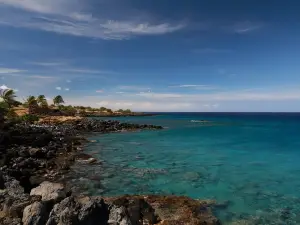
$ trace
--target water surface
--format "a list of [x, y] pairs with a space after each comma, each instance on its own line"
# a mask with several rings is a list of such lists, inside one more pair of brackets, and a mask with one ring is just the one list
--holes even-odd
[[[96, 134], [88, 137], [98, 142], [88, 144], [86, 151], [100, 160], [100, 165], [88, 166], [76, 165], [75, 168], [80, 178], [75, 180], [77, 184], [84, 184], [86, 191], [90, 194], [111, 196], [125, 194], [167, 194], [186, 195], [193, 198], [208, 199], [215, 199], [225, 206], [221, 209], [216, 209], [216, 213], [225, 224], [237, 220], [246, 220], [253, 224], [300, 224], [300, 181], [299, 177], [300, 167], [300, 114], [252, 114], [220, 113], [216, 114], [208, 113], [175, 113], [149, 117], [135, 117], [117, 118], [123, 121], [137, 123], [163, 125], [166, 129], [159, 131], [128, 132], [102, 135]], [[205, 123], [199, 121], [202, 120], [213, 121]]]

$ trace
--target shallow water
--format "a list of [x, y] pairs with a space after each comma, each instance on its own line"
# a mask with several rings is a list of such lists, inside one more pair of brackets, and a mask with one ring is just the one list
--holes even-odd
[[[90, 136], [90, 140], [97, 140], [97, 142], [88, 144], [86, 151], [99, 159], [100, 164], [91, 166], [75, 165], [74, 167], [80, 179], [74, 179], [75, 184], [84, 184], [85, 190], [90, 194], [100, 195], [141, 194], [167, 194], [186, 195], [193, 198], [214, 199], [224, 204], [215, 211], [216, 215], [226, 224], [232, 221], [241, 220], [247, 220], [251, 224], [300, 224], [300, 181], [299, 177], [300, 167], [300, 114], [187, 114], [167, 114], [151, 117], [141, 117], [121, 118], [119, 119], [128, 122], [163, 125], [168, 128], [160, 131], [130, 132]], [[201, 120], [214, 121], [211, 123], [197, 123]]]

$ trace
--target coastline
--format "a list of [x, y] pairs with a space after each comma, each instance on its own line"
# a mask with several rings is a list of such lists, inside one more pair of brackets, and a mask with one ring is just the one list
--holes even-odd
[[84, 116], [87, 117], [110, 117], [112, 118], [117, 117], [115, 118], [122, 117], [142, 117], [155, 116], [159, 114], [151, 113], [137, 113], [117, 114], [113, 114], [97, 113], [92, 113], [90, 114], [88, 113]]
[[[0, 179], [1, 196], [0, 222], [3, 224], [14, 224], [14, 221], [20, 221], [25, 214], [26, 209], [47, 204], [42, 199], [36, 200], [35, 195], [29, 196], [32, 191], [44, 185], [49, 186], [43, 191], [47, 191], [53, 187], [58, 187], [65, 189], [67, 182], [61, 183], [62, 178], [70, 171], [70, 167], [76, 160], [80, 160], [88, 164], [96, 163], [96, 160], [83, 152], [83, 145], [87, 141], [83, 136], [92, 132], [107, 133], [151, 129], [163, 129], [160, 126], [129, 124], [116, 121], [104, 121], [78, 118], [78, 120], [64, 121], [57, 123], [42, 123], [35, 125], [6, 125], [3, 130], [8, 128], [9, 136], [8, 140], [4, 137], [1, 144], [5, 144], [7, 149], [2, 160]], [[151, 219], [145, 217], [141, 219], [149, 222], [145, 224], [186, 224], [186, 221], [191, 224], [221, 224], [212, 214], [211, 210], [212, 202], [200, 201], [194, 200], [186, 197], [170, 196], [153, 196], [150, 198], [153, 204], [150, 204], [147, 196], [130, 196], [114, 198], [88, 197], [84, 197], [87, 202], [79, 207], [80, 198], [76, 198], [81, 193], [72, 193], [68, 189], [62, 199], [52, 201], [51, 214], [55, 208], [55, 206], [59, 207], [60, 204], [71, 201], [80, 208], [86, 207], [86, 204], [101, 208], [106, 207], [111, 209], [106, 213], [109, 217], [116, 217], [124, 208], [130, 211], [132, 206], [130, 202], [137, 204], [140, 211], [147, 210], [152, 212]], [[180, 211], [166, 214], [159, 206], [168, 205], [172, 208], [176, 208]], [[130, 224], [129, 221], [135, 220], [129, 212], [127, 223], [119, 221], [113, 224]], [[182, 209], [189, 213], [191, 217], [179, 216]], [[16, 216], [13, 212], [16, 207], [14, 201], [18, 203], [18, 212]], [[198, 212], [198, 208], [204, 208], [205, 212]], [[48, 220], [55, 220], [50, 215]], [[154, 217], [154, 212], [159, 215]], [[113, 218], [114, 222], [119, 219]]]

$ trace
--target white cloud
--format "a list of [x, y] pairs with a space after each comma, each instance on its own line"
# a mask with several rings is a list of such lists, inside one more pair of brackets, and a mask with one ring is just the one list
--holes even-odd
[[60, 87], [56, 87], [56, 90], [62, 90], [62, 88]]
[[126, 92], [116, 92], [116, 94], [124, 94]]
[[137, 94], [136, 95], [148, 98], [153, 98], [157, 99], [162, 98], [160, 99], [167, 98], [180, 98], [184, 96], [182, 94], [172, 93], [150, 93], [142, 92]]
[[4, 90], [5, 89], [9, 89], [6, 85], [2, 85], [1, 87], [0, 85], [0, 89]]
[[167, 86], [170, 88], [187, 88], [199, 90], [211, 90], [216, 89], [216, 87], [208, 85], [204, 85], [190, 84], [181, 84], [183, 85], [179, 85]]
[[0, 74], [6, 74], [15, 73], [24, 72], [24, 70], [17, 69], [13, 68], [1, 68], [0, 66]]
[[63, 89], [66, 91], [67, 91], [71, 90], [68, 88]]
[[67, 83], [71, 83], [71, 80], [66, 80]]
[[0, 0], [1, 4], [23, 10], [25, 12], [16, 14], [10, 12], [0, 15], [0, 23], [10, 26], [27, 28], [32, 29], [36, 29], [63, 34], [86, 37], [105, 39], [121, 40], [141, 35], [160, 35], [177, 31], [183, 29], [186, 25], [181, 23], [177, 24], [173, 24], [165, 22], [159, 23], [152, 23], [148, 21], [132, 20], [113, 20], [105, 18], [100, 18], [94, 17], [90, 14], [86, 13], [81, 13], [84, 8], [88, 8], [87, 2], [83, 3], [83, 1], [51, 0]]
[[57, 79], [57, 77], [48, 76], [34, 75], [28, 75], [30, 76], [26, 76], [30, 78], [41, 79]]
[[57, 62], [30, 62], [29, 64], [40, 66], [48, 67], [52, 67], [65, 65], [65, 63]]
[[251, 32], [259, 29], [263, 27], [263, 24], [261, 23], [257, 23], [249, 21], [245, 21], [243, 22], [238, 22], [234, 24], [232, 28], [235, 33], [242, 34]]
[[165, 93], [145, 93], [133, 94], [127, 93], [120, 95], [119, 94], [102, 96], [75, 96], [66, 100], [71, 104], [97, 106], [105, 106], [113, 109], [124, 108], [130, 108], [137, 111], [220, 111], [234, 109], [234, 111], [251, 111], [256, 110], [263, 111], [267, 109], [261, 108], [256, 108], [251, 110], [251, 105], [269, 106], [271, 105], [275, 110], [277, 105], [280, 110], [280, 104], [283, 102], [300, 102], [300, 91], [295, 88], [287, 88], [280, 91], [276, 88], [269, 90], [263, 90], [257, 89], [253, 90], [243, 90], [223, 92], [216, 92], [207, 94]]
[[40, 13], [58, 13], [56, 12], [62, 13], [67, 9], [74, 9], [74, 7], [78, 6], [77, 2], [79, 1], [75, 0], [73, 1], [63, 0], [50, 0], [52, 1], [44, 0], [0, 0], [0, 4], [1, 3], [5, 5], [10, 6], [17, 8], [23, 9], [29, 11]]
[[139, 92], [146, 91], [150, 91], [151, 89], [152, 88], [142, 86], [128, 85], [124, 85], [116, 87], [121, 90], [134, 91], [141, 91]]
[[114, 73], [111, 71], [103, 71], [99, 70], [85, 69], [69, 68], [65, 69], [62, 69], [62, 71], [74, 73], [80, 73], [91, 74], [110, 73]]
[[[106, 106], [110, 104], [108, 101], [101, 101], [101, 102], [96, 103], [97, 105], [100, 105], [100, 106]], [[94, 104], [95, 104], [95, 103]]]
[[194, 49], [193, 51], [194, 53], [205, 54], [211, 54], [226, 53], [230, 53], [234, 50], [229, 49], [225, 49], [209, 48], [204, 48], [200, 49]]

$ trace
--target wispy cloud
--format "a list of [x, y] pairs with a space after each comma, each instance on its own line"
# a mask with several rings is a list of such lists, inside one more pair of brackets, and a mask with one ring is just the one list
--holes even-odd
[[92, 74], [115, 74], [115, 72], [111, 71], [95, 70], [90, 69], [76, 68], [64, 68], [66, 69], [62, 69], [61, 71], [73, 73], [77, 73]]
[[253, 22], [249, 21], [246, 21], [242, 22], [238, 22], [234, 24], [231, 28], [233, 31], [234, 32], [240, 34], [248, 33], [259, 29], [263, 27], [264, 24], [262, 23]]
[[103, 93], [105, 91], [103, 90], [97, 90], [94, 92], [99, 93]]
[[151, 88], [142, 86], [126, 85], [124, 85], [116, 87], [120, 90], [133, 91], [138, 91], [140, 92], [147, 91], [151, 90]]
[[63, 90], [68, 91], [70, 90], [70, 88], [66, 88]]
[[128, 39], [135, 36], [150, 35], [160, 35], [177, 31], [184, 28], [186, 24], [180, 23], [171, 23], [165, 22], [159, 23], [154, 23], [150, 21], [130, 20], [112, 20], [109, 18], [99, 18], [87, 13], [81, 13], [82, 9], [87, 8], [87, 2], [83, 3], [78, 1], [56, 0], [47, 1], [45, 0], [0, 0], [0, 2], [4, 5], [23, 10], [23, 12], [18, 14], [8, 13], [0, 16], [0, 23], [10, 26], [27, 28], [32, 29], [36, 29], [63, 34], [86, 37], [119, 40]]
[[46, 67], [50, 67], [61, 66], [65, 65], [65, 63], [59, 62], [29, 62], [29, 64], [34, 65]]
[[170, 88], [188, 88], [200, 90], [211, 90], [216, 89], [216, 87], [208, 85], [191, 84], [181, 84], [183, 85], [179, 85], [167, 86]]
[[233, 52], [234, 51], [230, 49], [226, 49], [210, 48], [199, 48], [201, 49], [197, 49], [191, 50], [195, 53], [204, 54], [208, 54], [229, 53]]
[[57, 79], [57, 77], [49, 76], [34, 75], [28, 75], [30, 76], [26, 76], [30, 78], [43, 79]]
[[62, 90], [62, 88], [61, 87], [57, 87], [54, 89], [58, 90]]
[[13, 68], [1, 68], [0, 66], [0, 74], [4, 74], [17, 73], [23, 72], [26, 70], [22, 70]]

